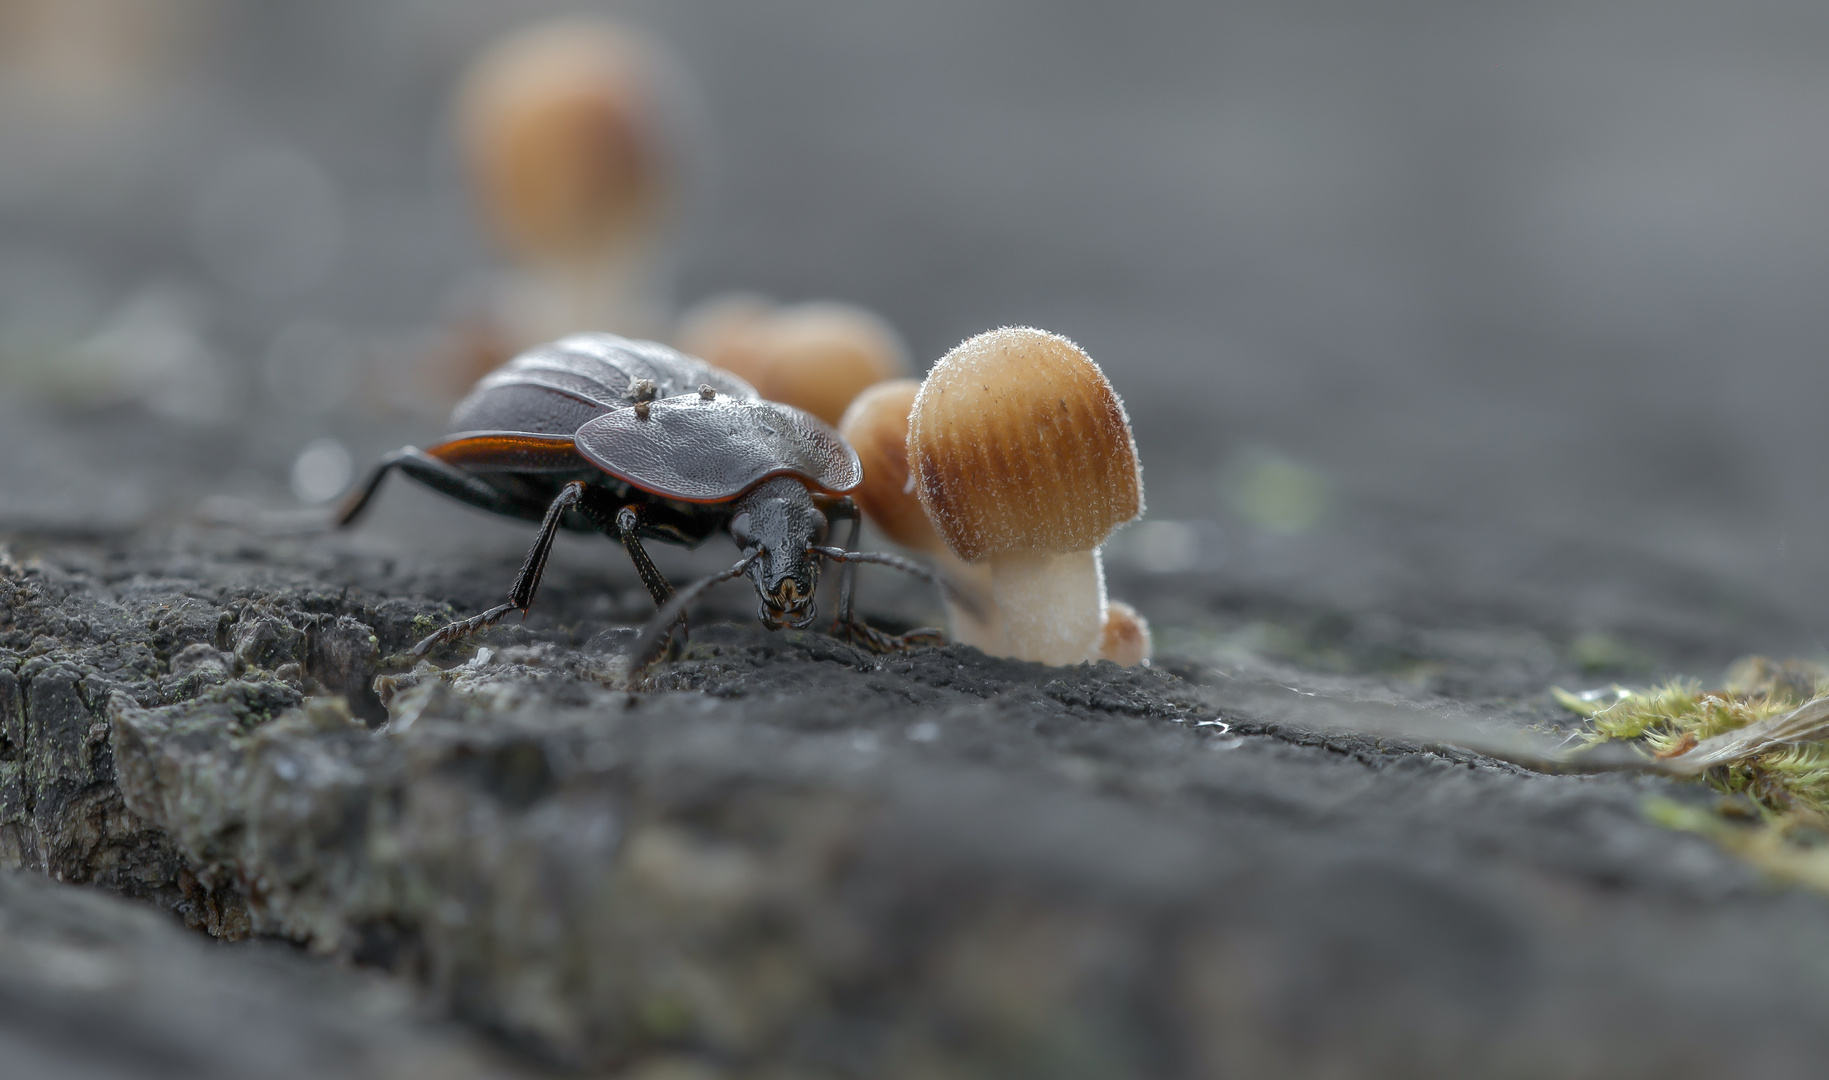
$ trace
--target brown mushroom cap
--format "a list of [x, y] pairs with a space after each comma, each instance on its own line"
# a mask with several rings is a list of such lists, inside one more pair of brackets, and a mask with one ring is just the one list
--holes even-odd
[[909, 415], [921, 384], [915, 379], [896, 379], [872, 385], [851, 403], [837, 429], [857, 452], [865, 473], [862, 485], [851, 493], [868, 518], [894, 542], [912, 550], [931, 552], [944, 549], [944, 544], [909, 485], [909, 471], [906, 448]]
[[910, 420], [907, 452], [918, 498], [947, 544], [968, 563], [1004, 553], [1085, 551], [1098, 547], [1116, 525], [1136, 518], [1143, 511], [1140, 467], [1124, 407], [1096, 364], [1069, 339], [1032, 328], [1006, 327], [968, 339], [939, 360], [920, 389]]
[[622, 239], [658, 210], [665, 187], [663, 155], [652, 102], [646, 51], [639, 42], [606, 23], [581, 19], [539, 25], [509, 38], [478, 59], [460, 94], [460, 123], [468, 162], [485, 214], [499, 241], [518, 257], [538, 260], [591, 255]]

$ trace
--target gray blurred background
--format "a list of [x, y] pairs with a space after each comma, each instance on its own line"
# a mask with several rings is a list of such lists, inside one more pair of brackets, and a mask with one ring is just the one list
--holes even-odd
[[486, 281], [494, 258], [471, 213], [451, 131], [452, 92], [470, 58], [505, 31], [556, 11], [597, 11], [644, 31], [675, 59], [672, 123], [686, 164], [678, 236], [665, 271], [677, 306], [730, 289], [862, 303], [895, 323], [924, 367], [964, 336], [1004, 323], [1031, 323], [1072, 336], [1102, 363], [1133, 413], [1154, 520], [1183, 524], [1134, 532], [1133, 557], [1224, 574], [1228, 545], [1309, 544], [1320, 560], [1372, 567], [1414, 536], [1442, 535], [1477, 578], [1530, 580], [1548, 550], [1608, 552], [1592, 566], [1655, 562], [1790, 614], [1781, 634], [1809, 652], [1829, 625], [1829, 426], [1820, 417], [1829, 380], [1829, 6], [1797, 0], [1614, 0], [1523, 5], [1288, 3], [857, 2], [550, 4], [504, 0], [0, 0], [0, 525], [71, 531], [182, 517], [212, 493], [282, 506], [301, 451], [329, 436], [355, 461], [438, 431], [441, 404], [414, 398], [411, 372]]

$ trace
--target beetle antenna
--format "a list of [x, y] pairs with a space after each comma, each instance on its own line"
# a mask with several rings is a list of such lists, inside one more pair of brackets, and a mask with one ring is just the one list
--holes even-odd
[[957, 605], [974, 618], [982, 620], [985, 614], [984, 607], [977, 596], [960, 590], [946, 577], [933, 569], [917, 561], [893, 554], [877, 552], [847, 551], [841, 548], [814, 545], [809, 547], [809, 551], [838, 563], [870, 563], [888, 566], [931, 582], [939, 588], [945, 598]]
[[630, 652], [632, 672], [640, 670], [657, 658], [674, 625], [691, 603], [712, 586], [739, 576], [762, 554], [762, 548], [751, 551], [731, 567], [698, 580], [680, 589], [645, 623]]

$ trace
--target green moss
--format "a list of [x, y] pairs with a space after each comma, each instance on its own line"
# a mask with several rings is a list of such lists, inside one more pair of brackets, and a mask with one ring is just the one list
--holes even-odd
[[[1829, 741], [1773, 746], [1739, 761], [1707, 769], [1697, 777], [1724, 795], [1711, 806], [1661, 797], [1646, 800], [1645, 816], [1664, 827], [1705, 836], [1776, 880], [1829, 892]], [[1588, 744], [1619, 740], [1639, 746], [1650, 757], [1678, 758], [1697, 743], [1791, 711], [1829, 692], [1829, 671], [1815, 664], [1793, 660], [1780, 663], [1756, 657], [1736, 663], [1720, 687], [1707, 690], [1693, 680], [1675, 680], [1651, 689], [1636, 691], [1618, 687], [1576, 696], [1560, 689], [1552, 691], [1564, 707], [1589, 719]]]
[[[1829, 672], [1814, 664], [1795, 660], [1778, 663], [1757, 656], [1737, 663], [1720, 688], [1705, 688], [1694, 680], [1678, 679], [1650, 689], [1634, 691], [1618, 687], [1598, 694], [1575, 695], [1560, 689], [1552, 691], [1562, 706], [1589, 719], [1592, 728], [1585, 734], [1588, 745], [1614, 740], [1633, 743], [1655, 758], [1676, 758], [1700, 742], [1791, 711], [1829, 691]], [[1723, 793], [1747, 796], [1771, 818], [1802, 814], [1829, 823], [1829, 743], [1816, 742], [1770, 748], [1734, 763], [1709, 769], [1702, 778]]]
[[1656, 797], [1646, 802], [1645, 815], [1662, 826], [1705, 836], [1775, 879], [1829, 893], [1829, 833], [1820, 821], [1812, 821], [1798, 815], [1788, 815], [1751, 827], [1731, 821], [1732, 812], [1692, 805]]
[[653, 993], [639, 1001], [636, 1011], [637, 1021], [647, 1035], [663, 1041], [673, 1041], [683, 1038], [692, 1031], [695, 1021], [691, 1005], [681, 997], [665, 993]]

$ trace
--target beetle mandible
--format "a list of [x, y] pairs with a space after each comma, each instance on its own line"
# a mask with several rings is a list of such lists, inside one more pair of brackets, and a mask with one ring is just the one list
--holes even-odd
[[[814, 600], [822, 558], [845, 564], [833, 631], [873, 651], [888, 652], [941, 640], [933, 629], [892, 636], [852, 616], [851, 563], [887, 564], [947, 586], [932, 570], [892, 554], [854, 551], [862, 516], [848, 495], [863, 479], [856, 452], [827, 424], [796, 408], [764, 399], [738, 377], [658, 343], [588, 332], [530, 349], [484, 377], [453, 411], [446, 439], [424, 450], [408, 446], [381, 459], [338, 511], [337, 525], [349, 526], [365, 511], [388, 473], [396, 469], [434, 490], [496, 513], [540, 522], [540, 531], [503, 604], [449, 625], [417, 644], [415, 656], [494, 623], [511, 611], [526, 613], [533, 601], [558, 528], [603, 533], [622, 543], [659, 610], [635, 643], [634, 663], [645, 664], [668, 640], [676, 651], [685, 645], [685, 606], [711, 585], [747, 573], [760, 597], [759, 618], [772, 629], [807, 627], [816, 616]], [[676, 592], [642, 547], [644, 536], [695, 547], [721, 529], [744, 551], [739, 563]], [[829, 529], [837, 520], [851, 523], [846, 547], [823, 546]]]

